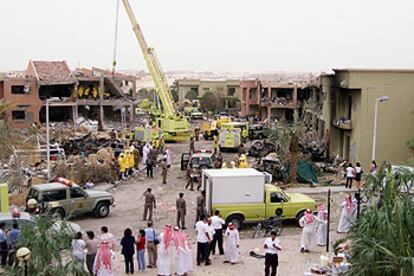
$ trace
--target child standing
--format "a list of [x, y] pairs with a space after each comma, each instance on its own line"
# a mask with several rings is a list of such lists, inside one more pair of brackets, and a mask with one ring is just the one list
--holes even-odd
[[142, 229], [139, 230], [139, 235], [136, 241], [137, 258], [138, 264], [138, 271], [140, 272], [144, 272], [145, 268], [145, 246], [146, 244], [145, 231]]

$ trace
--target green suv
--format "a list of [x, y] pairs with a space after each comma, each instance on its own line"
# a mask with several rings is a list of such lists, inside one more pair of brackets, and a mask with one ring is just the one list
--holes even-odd
[[[111, 193], [104, 191], [83, 190], [82, 188], [75, 184], [67, 185], [60, 183], [54, 182], [52, 183], [35, 185], [30, 188], [26, 201], [33, 199], [37, 201], [39, 208], [37, 208], [37, 212], [49, 212], [57, 219], [61, 219], [67, 216], [73, 216], [86, 213], [91, 213], [100, 218], [107, 217], [110, 211], [110, 206], [115, 206], [114, 202], [114, 198]], [[27, 209], [30, 210], [27, 205]]]

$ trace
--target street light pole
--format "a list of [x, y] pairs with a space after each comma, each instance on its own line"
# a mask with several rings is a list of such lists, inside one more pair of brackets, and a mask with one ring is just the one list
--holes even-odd
[[50, 148], [49, 131], [50, 133], [49, 124], [49, 99], [46, 99], [46, 134], [47, 152], [47, 177], [49, 182], [51, 177], [50, 168]]
[[371, 160], [373, 160], [374, 161], [376, 157], [376, 145], [377, 127], [378, 108], [378, 104], [381, 102], [383, 102], [388, 101], [389, 97], [387, 96], [381, 96], [383, 97], [376, 98], [375, 103], [374, 123], [373, 135], [372, 150], [372, 156]]

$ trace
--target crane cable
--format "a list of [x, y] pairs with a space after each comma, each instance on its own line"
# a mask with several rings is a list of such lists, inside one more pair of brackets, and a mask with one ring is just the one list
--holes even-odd
[[115, 73], [116, 67], [116, 63], [117, 45], [118, 27], [119, 8], [120, 4], [120, 0], [117, 0], [116, 15], [115, 29], [114, 40], [113, 56], [112, 67], [112, 75], [116, 74]]

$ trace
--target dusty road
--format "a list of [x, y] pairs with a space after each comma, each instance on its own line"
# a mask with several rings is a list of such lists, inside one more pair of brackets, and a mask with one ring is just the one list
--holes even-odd
[[[184, 192], [187, 201], [186, 232], [194, 243], [195, 241], [195, 232], [193, 228], [195, 217], [195, 201], [200, 192], [185, 190], [185, 172], [180, 170], [180, 164], [181, 152], [188, 152], [188, 143], [166, 145], [173, 150], [173, 164], [169, 171], [166, 185], [162, 185], [161, 173], [160, 168], [156, 168], [154, 179], [147, 179], [143, 172], [133, 178], [121, 183], [113, 192], [115, 197], [116, 206], [111, 212], [109, 216], [103, 219], [99, 219], [88, 217], [76, 218], [76, 222], [80, 224], [85, 231], [92, 230], [96, 233], [100, 233], [100, 227], [106, 224], [119, 242], [122, 237], [124, 229], [129, 227], [133, 230], [135, 235], [141, 229], [146, 228], [146, 221], [142, 221], [143, 205], [143, 193], [148, 187], [152, 188], [157, 200], [157, 208], [155, 212], [154, 222], [157, 230], [162, 230], [164, 225], [168, 223], [174, 225], [176, 220], [175, 201], [179, 192]], [[194, 265], [195, 270], [190, 275], [238, 275], [264, 275], [264, 259], [259, 260], [251, 257], [247, 253], [256, 248], [262, 248], [263, 240], [250, 240], [252, 233], [251, 227], [247, 227], [241, 231], [240, 257], [240, 263], [232, 266], [222, 263], [224, 259], [220, 256], [213, 256], [212, 261], [213, 265], [207, 267]], [[299, 247], [301, 230], [293, 223], [287, 223], [280, 238], [284, 249], [279, 258], [279, 275], [303, 275], [305, 270], [313, 263], [317, 263], [320, 255], [324, 252], [325, 248], [317, 247], [310, 254], [300, 254]], [[117, 247], [115, 275], [124, 275], [123, 257], [120, 253], [120, 246]], [[338, 220], [339, 211], [337, 207], [340, 202], [341, 194], [334, 194], [333, 199], [334, 203], [334, 222]], [[211, 148], [211, 142], [201, 141], [196, 143], [196, 148]], [[311, 196], [319, 201], [325, 199], [325, 194], [315, 194]], [[134, 273], [144, 275], [156, 275], [155, 270], [148, 270], [144, 273]], [[229, 161], [236, 156], [227, 152], [223, 157]], [[331, 240], [335, 240], [337, 234], [331, 231]], [[331, 229], [335, 229], [337, 223], [333, 223]]]

